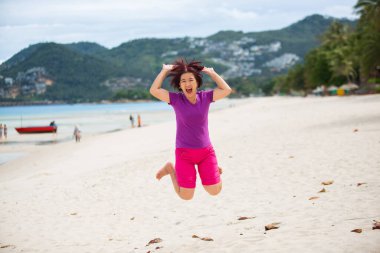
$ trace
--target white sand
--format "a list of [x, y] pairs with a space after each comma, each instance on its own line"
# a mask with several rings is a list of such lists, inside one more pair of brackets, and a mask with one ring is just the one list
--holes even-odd
[[[154, 177], [156, 172], [167, 160], [174, 160], [175, 122], [169, 122], [143, 128], [123, 131], [85, 139], [79, 145], [74, 142], [25, 148], [31, 155], [0, 165], [0, 252], [219, 252], [380, 252], [380, 230], [372, 230], [372, 220], [380, 220], [380, 95], [372, 96], [315, 98], [253, 98], [235, 107], [213, 112], [209, 118], [211, 136], [220, 164], [224, 168], [222, 193], [215, 197], [210, 196], [203, 190], [199, 180], [194, 199], [190, 201], [180, 200], [173, 191], [169, 176], [158, 182]], [[265, 232], [264, 226], [273, 222], [280, 222], [280, 228]], [[215, 241], [204, 241], [191, 237], [195, 234], [200, 237], [210, 237]], [[162, 238], [162, 242], [145, 246], [153, 238]], [[323, 186], [321, 181], [334, 180], [333, 185]], [[255, 216], [253, 219], [237, 220], [241, 216]], [[359, 227], [364, 231], [359, 234], [350, 231]], [[4, 153], [15, 147], [1, 148]], [[317, 193], [323, 188], [327, 189], [325, 193]], [[314, 196], [320, 197], [314, 200], [308, 200]]]

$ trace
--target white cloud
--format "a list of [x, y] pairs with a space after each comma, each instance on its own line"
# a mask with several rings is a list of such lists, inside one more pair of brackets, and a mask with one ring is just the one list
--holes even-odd
[[[10, 25], [24, 23], [84, 23], [88, 24], [105, 23], [120, 23], [124, 21], [139, 21], [157, 19], [171, 19], [175, 17], [185, 16], [189, 17], [189, 13], [186, 9], [182, 10], [183, 7], [186, 7], [186, 1], [177, 1], [179, 2], [165, 0], [159, 1], [148, 1], [144, 0], [136, 1], [82, 1], [78, 2], [69, 0], [60, 2], [48, 1], [39, 1], [37, 5], [35, 1], [26, 1], [23, 5], [7, 6], [9, 10], [3, 13], [0, 23], [2, 25]], [[13, 10], [17, 8], [17, 11]]]
[[357, 18], [357, 16], [358, 15], [354, 14], [352, 6], [342, 5], [333, 5], [328, 7], [327, 7], [322, 11], [326, 14], [330, 16], [332, 16], [340, 18], [344, 17], [349, 18]]
[[257, 18], [258, 16], [255, 12], [251, 11], [243, 11], [235, 8], [231, 9], [221, 8], [217, 8], [217, 11], [224, 16], [226, 17], [224, 18], [232, 18], [232, 19], [241, 21], [248, 20], [253, 20]]

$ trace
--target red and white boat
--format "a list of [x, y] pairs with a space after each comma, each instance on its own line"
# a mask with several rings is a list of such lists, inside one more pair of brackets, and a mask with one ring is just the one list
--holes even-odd
[[57, 131], [57, 126], [35, 126], [31, 127], [23, 127], [15, 128], [18, 133], [21, 134], [26, 134], [43, 133], [56, 133]]

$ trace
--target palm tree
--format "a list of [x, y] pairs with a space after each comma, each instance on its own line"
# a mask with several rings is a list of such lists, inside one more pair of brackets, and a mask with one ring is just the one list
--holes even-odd
[[363, 18], [368, 20], [377, 19], [375, 18], [380, 19], [380, 0], [358, 0], [357, 4], [354, 6], [355, 12], [361, 16], [361, 18]]
[[329, 28], [322, 37], [322, 53], [328, 62], [330, 69], [332, 73], [332, 78], [336, 78], [340, 76], [345, 76], [347, 81], [350, 82], [355, 78], [357, 74], [355, 70], [354, 54], [353, 45], [353, 32], [351, 32], [349, 27], [337, 22], [333, 22]]
[[359, 50], [361, 71], [364, 77], [367, 78], [371, 76], [374, 72], [376, 77], [376, 69], [380, 64], [380, 0], [358, 0], [357, 4], [354, 7], [355, 11], [360, 15], [360, 18], [357, 30], [358, 35], [360, 40], [359, 46]]

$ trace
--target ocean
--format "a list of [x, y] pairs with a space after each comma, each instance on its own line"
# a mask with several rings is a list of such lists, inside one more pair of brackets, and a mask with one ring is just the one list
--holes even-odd
[[140, 114], [145, 125], [167, 120], [154, 117], [155, 112], [170, 112], [171, 107], [165, 103], [161, 102], [134, 102], [130, 103], [94, 104], [53, 105], [10, 106], [8, 107], [0, 107], [0, 123], [7, 125], [8, 131], [8, 141], [11, 141], [12, 138], [19, 135], [14, 127], [39, 126], [47, 126], [51, 121], [55, 121], [58, 127], [57, 137], [67, 137], [68, 133], [71, 136], [75, 125], [78, 125], [81, 131], [88, 134], [96, 134], [125, 129], [132, 126], [129, 119], [131, 114], [137, 123], [137, 115]]
[[[71, 140], [75, 125], [79, 126], [83, 136], [101, 134], [131, 128], [130, 115], [134, 117], [136, 126], [137, 122], [137, 115], [141, 116], [143, 126], [146, 126], [175, 119], [175, 115], [171, 106], [163, 102], [131, 102], [129, 103], [89, 104], [40, 105], [0, 107], [0, 124], [6, 124], [8, 129], [8, 136], [7, 141], [1, 143], [6, 145], [19, 144], [33, 144], [40, 145], [61, 142]], [[55, 121], [58, 128], [57, 134], [43, 134], [21, 135], [16, 132], [15, 127], [38, 126], [47, 126], [51, 121]], [[211, 111], [233, 106], [238, 101], [235, 99], [223, 99], [211, 105], [210, 110]]]
[[[21, 145], [52, 145], [74, 140], [73, 133], [76, 124], [82, 132], [83, 141], [89, 136], [122, 130], [131, 128], [130, 115], [134, 117], [136, 126], [137, 122], [137, 114], [141, 115], [143, 127], [174, 119], [175, 115], [170, 106], [162, 102], [132, 102], [130, 103], [96, 104], [50, 105], [40, 105], [0, 107], [0, 124], [7, 124], [8, 134], [7, 139], [0, 139], [0, 165], [26, 155]], [[38, 126], [48, 126], [54, 120], [58, 128], [57, 134], [48, 133], [42, 134], [26, 134], [20, 135], [15, 129], [15, 127]]]

